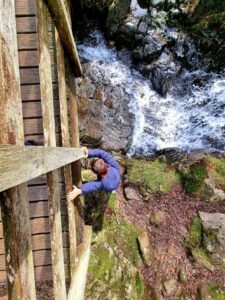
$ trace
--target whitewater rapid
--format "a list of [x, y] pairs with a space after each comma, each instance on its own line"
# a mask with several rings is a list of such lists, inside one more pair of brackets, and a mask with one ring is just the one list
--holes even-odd
[[[170, 147], [178, 147], [187, 151], [198, 149], [202, 149], [216, 151], [224, 151], [225, 143], [225, 74], [207, 73], [200, 70], [191, 73], [186, 70], [182, 72], [171, 92], [165, 97], [160, 96], [153, 88], [150, 81], [145, 78], [137, 71], [132, 66], [128, 52], [117, 52], [115, 48], [108, 46], [101, 33], [95, 30], [88, 39], [78, 46], [79, 54], [82, 60], [89, 64], [89, 69], [104, 92], [104, 86], [109, 85], [120, 90], [125, 99], [129, 98], [128, 104], [128, 108], [133, 117], [132, 140], [128, 154], [133, 155], [152, 155], [157, 150]], [[195, 83], [197, 78], [202, 84]], [[118, 99], [118, 101], [123, 101], [123, 99]]]

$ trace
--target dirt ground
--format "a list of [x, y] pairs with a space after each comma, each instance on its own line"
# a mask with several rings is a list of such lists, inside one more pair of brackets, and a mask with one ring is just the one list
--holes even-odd
[[[47, 281], [43, 282], [37, 282], [36, 285], [37, 300], [54, 300], [53, 287], [53, 282], [51, 281]], [[8, 300], [7, 291], [7, 287], [6, 285], [2, 285], [1, 287], [0, 285], [0, 299], [3, 300]]]
[[[134, 190], [136, 196], [131, 200], [126, 200], [122, 186], [118, 191], [120, 209], [127, 220], [148, 232], [154, 248], [155, 258], [151, 267], [146, 266], [140, 269], [146, 284], [151, 288], [157, 289], [164, 281], [172, 278], [177, 279], [179, 271], [182, 270], [186, 275], [186, 281], [181, 285], [189, 297], [194, 300], [198, 299], [198, 289], [205, 283], [216, 283], [225, 288], [225, 270], [220, 268], [212, 272], [204, 268], [197, 268], [187, 248], [184, 244], [184, 228], [189, 230], [193, 219], [197, 211], [210, 212], [218, 212], [225, 213], [225, 205], [216, 205], [203, 201], [190, 199], [184, 192], [181, 186], [178, 183], [169, 194], [158, 196], [152, 195], [148, 201], [144, 201], [139, 194], [137, 190]], [[157, 227], [151, 224], [150, 217], [153, 212], [158, 210], [165, 213], [165, 220]], [[162, 299], [170, 300], [174, 300], [174, 297], [168, 297]]]

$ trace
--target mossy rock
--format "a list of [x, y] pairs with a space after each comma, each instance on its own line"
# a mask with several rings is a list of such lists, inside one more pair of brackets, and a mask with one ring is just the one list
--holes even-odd
[[136, 159], [130, 159], [127, 164], [127, 177], [130, 184], [146, 189], [149, 193], [166, 193], [170, 192], [173, 186], [179, 181], [179, 176], [175, 169], [169, 167], [166, 162], [157, 159], [153, 161], [149, 161]]
[[206, 160], [213, 176], [215, 180], [215, 186], [224, 190], [225, 192], [225, 159], [223, 158], [216, 158], [212, 156], [208, 156], [207, 155]]
[[203, 162], [198, 162], [190, 166], [186, 170], [186, 172], [182, 172], [181, 175], [181, 181], [184, 188], [187, 193], [193, 196], [198, 196], [199, 193], [203, 185], [205, 178], [207, 178], [207, 167], [205, 163]]
[[101, 220], [101, 226], [98, 226], [98, 230], [101, 228], [101, 232], [96, 230], [92, 246], [88, 272], [89, 272], [88, 281], [86, 287], [86, 294], [85, 299], [132, 299], [137, 300], [142, 299], [145, 290], [143, 281], [136, 267], [141, 260], [138, 245], [137, 238], [141, 231], [133, 225], [128, 223], [127, 222], [120, 213], [116, 193], [111, 193], [99, 192], [97, 198], [97, 203], [101, 203], [103, 201], [107, 208], [105, 211], [99, 211], [98, 219]]
[[225, 160], [222, 158], [218, 158], [211, 156], [206, 156], [206, 157], [190, 165], [180, 165], [179, 168], [181, 180], [183, 186], [186, 192], [190, 195], [195, 198], [201, 198], [207, 201], [216, 202], [223, 201], [225, 197], [224, 190], [225, 192]]
[[92, 170], [86, 169], [85, 171], [85, 169], [81, 171], [81, 173], [82, 181], [85, 182], [93, 181], [97, 180], [97, 176]]
[[203, 230], [202, 223], [200, 217], [196, 216], [193, 220], [189, 235], [187, 242], [186, 242], [188, 247], [191, 249], [193, 249], [198, 248], [202, 246], [203, 236]]
[[201, 289], [201, 300], [205, 300], [209, 299], [216, 300], [225, 300], [225, 290], [220, 288], [219, 285], [213, 284], [206, 284], [208, 285], [204, 285]]

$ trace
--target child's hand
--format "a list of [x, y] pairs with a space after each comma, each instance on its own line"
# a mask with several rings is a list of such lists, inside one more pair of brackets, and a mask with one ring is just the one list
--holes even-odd
[[75, 186], [73, 186], [73, 191], [68, 193], [66, 197], [67, 199], [67, 201], [71, 201], [73, 200], [82, 193], [81, 189], [80, 189]]
[[88, 148], [87, 147], [83, 147], [84, 155], [86, 159], [88, 156]]

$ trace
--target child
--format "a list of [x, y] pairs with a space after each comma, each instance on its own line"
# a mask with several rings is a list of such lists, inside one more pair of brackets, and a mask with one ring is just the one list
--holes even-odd
[[73, 191], [67, 194], [67, 200], [71, 200], [75, 199], [79, 195], [84, 195], [101, 189], [108, 192], [117, 189], [119, 185], [120, 181], [120, 173], [119, 166], [114, 157], [105, 151], [94, 149], [87, 149], [85, 146], [84, 149], [85, 157], [91, 158], [94, 157], [91, 165], [93, 173], [97, 174], [98, 178], [96, 181], [92, 181], [82, 185], [81, 185], [80, 189], [73, 185]]

